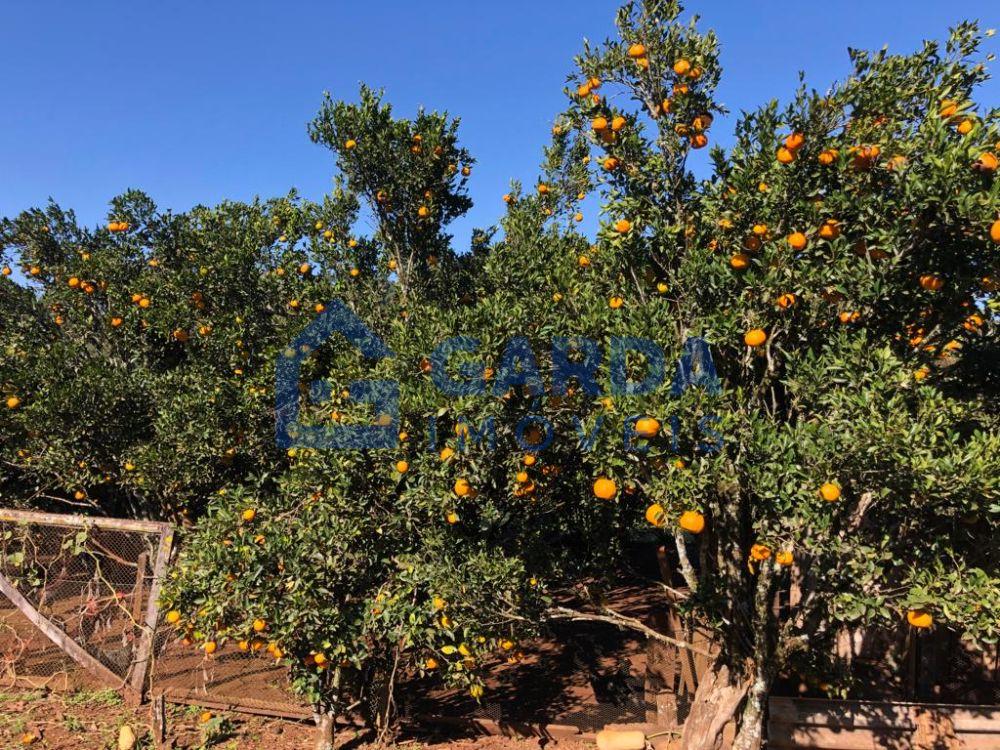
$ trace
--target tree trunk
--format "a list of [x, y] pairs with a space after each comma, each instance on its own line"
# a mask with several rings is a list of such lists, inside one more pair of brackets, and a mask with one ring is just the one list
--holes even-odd
[[314, 715], [314, 719], [316, 727], [314, 746], [314, 750], [333, 750], [334, 746], [335, 726], [335, 714], [330, 711], [321, 709], [317, 709]]
[[767, 666], [759, 666], [752, 685], [749, 690], [741, 718], [739, 730], [731, 750], [757, 750], [761, 747], [766, 702], [771, 686], [771, 677]]
[[682, 750], [719, 750], [723, 747], [724, 733], [727, 726], [732, 724], [739, 708], [747, 694], [751, 683], [732, 674], [728, 666], [716, 661], [700, 680], [694, 698], [690, 712], [684, 724], [681, 740]]

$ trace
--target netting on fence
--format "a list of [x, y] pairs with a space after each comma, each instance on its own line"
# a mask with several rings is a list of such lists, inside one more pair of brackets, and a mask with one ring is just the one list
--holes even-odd
[[[21, 685], [68, 689], [97, 686], [115, 687], [134, 697], [147, 687], [171, 700], [293, 718], [310, 718], [312, 710], [289, 690], [286, 668], [265, 654], [241, 650], [236, 643], [226, 643], [211, 657], [171, 627], [158, 623], [155, 597], [172, 548], [172, 530], [163, 524], [0, 510], [0, 686]], [[695, 654], [598, 623], [561, 624], [546, 637], [520, 644], [516, 658], [493, 664], [486, 681], [486, 695], [478, 704], [462, 691], [446, 689], [437, 679], [403, 675], [398, 684], [397, 708], [404, 718], [443, 721], [491, 721], [502, 726], [562, 726], [569, 732], [590, 732], [612, 723], [647, 723], [669, 728], [682, 727], [715, 645], [710, 636], [676, 615], [661, 587], [631, 583], [607, 593], [610, 607], [699, 647]], [[921, 636], [903, 627], [894, 633], [843, 632], [836, 653], [853, 675], [859, 692], [851, 698], [991, 704], [1000, 703], [1000, 662], [996, 653], [974, 653], [946, 631]], [[778, 689], [786, 695], [821, 695], [789, 674]]]
[[166, 564], [171, 537], [170, 527], [164, 524], [78, 517], [2, 510], [0, 514], [0, 618], [0, 678], [4, 683], [66, 687], [100, 684], [120, 689], [133, 696], [142, 690], [151, 659], [157, 578]]
[[[559, 725], [585, 732], [597, 730], [609, 723], [649, 721], [656, 705], [648, 703], [646, 649], [643, 640], [603, 624], [560, 626], [550, 637], [523, 643], [516, 657], [495, 663], [488, 672], [485, 697], [478, 703], [464, 691], [445, 688], [437, 679], [403, 675], [398, 683], [396, 705], [403, 719], [485, 720], [510, 725]], [[236, 643], [227, 643], [210, 657], [194, 644], [184, 644], [183, 635], [172, 631], [166, 637], [155, 662], [152, 680], [154, 691], [172, 699], [220, 708], [228, 707], [273, 715], [308, 718], [312, 710], [293, 695], [288, 688], [287, 670], [264, 652], [241, 651]], [[652, 592], [623, 587], [613, 595], [627, 611], [637, 612], [666, 604]]]

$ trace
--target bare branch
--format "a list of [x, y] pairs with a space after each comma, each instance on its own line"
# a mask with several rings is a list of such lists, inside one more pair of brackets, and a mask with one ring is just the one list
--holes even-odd
[[651, 639], [680, 648], [711, 658], [712, 654], [706, 650], [684, 641], [667, 636], [647, 626], [638, 619], [626, 616], [605, 607], [600, 608], [600, 613], [589, 613], [558, 606], [547, 609], [546, 614], [552, 619], [575, 621], [603, 622], [641, 633]]

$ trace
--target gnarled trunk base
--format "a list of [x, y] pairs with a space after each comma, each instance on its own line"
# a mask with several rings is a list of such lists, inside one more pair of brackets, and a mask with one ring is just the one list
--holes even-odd
[[691, 710], [684, 724], [681, 740], [682, 750], [721, 750], [728, 726], [732, 737], [735, 733], [735, 718], [751, 686], [751, 681], [732, 674], [727, 666], [716, 661], [701, 679], [696, 690]]
[[314, 745], [314, 750], [333, 750], [334, 746], [335, 716], [332, 712], [320, 711], [314, 714], [314, 720], [316, 725], [316, 729]]

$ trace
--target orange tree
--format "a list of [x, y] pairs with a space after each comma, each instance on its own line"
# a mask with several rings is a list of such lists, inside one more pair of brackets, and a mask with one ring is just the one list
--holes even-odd
[[[401, 120], [370, 90], [355, 104], [325, 103], [311, 136], [335, 151], [341, 181], [323, 207], [292, 200], [160, 216], [138, 195], [113, 204], [110, 229], [87, 233], [58, 211], [28, 213], [5, 226], [5, 242], [43, 288], [36, 299], [5, 285], [19, 319], [0, 376], [13, 405], [0, 418], [7, 487], [49, 486], [62, 499], [83, 481], [146, 512], [174, 496], [211, 501], [164, 592], [167, 619], [209, 659], [225, 640], [288, 664], [296, 687], [314, 704], [327, 744], [334, 712], [374, 686], [381, 718], [391, 710], [392, 682], [402, 669], [437, 674], [482, 695], [482, 669], [494, 658], [518, 659], [519, 642], [552, 619], [602, 618], [684, 648], [692, 647], [607, 607], [597, 585], [621, 565], [637, 527], [671, 539], [680, 580], [667, 584], [683, 613], [716, 633], [720, 653], [700, 686], [683, 738], [686, 748], [716, 747], [726, 722], [738, 724], [737, 748], [753, 747], [760, 736], [764, 701], [778, 672], [794, 672], [849, 691], [849, 675], [836, 675], [829, 645], [842, 626], [954, 628], [974, 643], [996, 640], [998, 471], [995, 297], [1000, 231], [997, 116], [974, 101], [984, 75], [975, 27], [959, 26], [944, 47], [929, 44], [912, 56], [854, 53], [855, 74], [822, 94], [803, 89], [785, 109], [773, 103], [740, 119], [733, 149], [712, 151], [712, 177], [698, 181], [686, 165], [690, 152], [710, 145], [720, 71], [715, 37], [680, 23], [677, 3], [648, 0], [618, 12], [620, 38], [582, 52], [538, 180], [512, 186], [498, 227], [474, 234], [471, 252], [456, 254], [445, 230], [469, 206], [464, 187], [473, 162], [456, 140], [456, 121], [435, 113]], [[320, 444], [273, 449], [270, 394], [277, 363], [320, 305], [340, 299], [394, 354], [372, 363], [334, 334], [304, 361], [298, 428], [380, 425], [397, 437], [394, 448], [325, 451]], [[363, 378], [399, 383], [398, 408], [376, 413], [350, 386]], [[128, 395], [145, 411], [59, 398], [76, 372], [94, 372], [87, 398]], [[586, 194], [598, 193], [603, 207], [596, 241], [577, 231]], [[794, 579], [801, 595], [793, 609], [776, 615], [775, 596]], [[107, 414], [135, 418], [109, 438], [92, 438]], [[104, 473], [78, 477], [76, 451], [108, 457], [91, 462]], [[107, 316], [122, 318], [130, 346], [115, 350]], [[111, 378], [99, 347], [131, 356]], [[370, 237], [350, 237], [362, 209], [375, 227]], [[200, 315], [210, 316], [207, 338], [190, 334]], [[715, 378], [698, 342], [709, 342]]]
[[269, 368], [273, 352], [307, 319], [317, 314], [315, 306], [335, 295], [360, 299], [363, 281], [341, 289], [336, 278], [350, 278], [349, 267], [370, 278], [370, 253], [348, 234], [358, 206], [341, 190], [317, 205], [294, 196], [248, 204], [229, 202], [180, 214], [160, 213], [145, 195], [133, 190], [111, 202], [107, 226], [95, 230], [78, 226], [74, 216], [53, 205], [3, 222], [3, 250], [32, 283], [30, 291], [12, 282], [12, 273], [2, 277], [4, 359], [0, 363], [0, 380], [5, 406], [0, 415], [0, 476], [6, 501], [46, 507], [179, 519], [197, 516], [207, 496], [247, 477], [280, 471], [285, 459], [274, 445]]
[[[456, 256], [442, 232], [467, 205], [461, 185], [470, 160], [454, 141], [454, 123], [438, 115], [400, 121], [369, 91], [357, 105], [328, 104], [312, 126], [313, 136], [333, 149], [347, 190], [365, 202], [376, 223], [371, 241], [382, 293], [352, 307], [395, 355], [369, 363], [335, 337], [316, 350], [308, 376], [327, 383], [332, 400], [300, 405], [306, 424], [381, 424], [399, 434], [397, 447], [359, 452], [290, 447], [290, 466], [273, 492], [249, 486], [217, 501], [193, 540], [166, 595], [172, 621], [209, 653], [227, 638], [285, 661], [325, 724], [349, 694], [410, 668], [442, 675], [482, 695], [480, 670], [492, 657], [517, 658], [518, 642], [548, 620], [598, 618], [689, 648], [609, 608], [598, 597], [571, 607], [562, 595], [617, 568], [638, 525], [672, 538], [683, 588], [672, 589], [682, 611], [717, 633], [720, 650], [684, 729], [686, 747], [717, 747], [726, 722], [738, 724], [737, 748], [753, 747], [760, 737], [764, 701], [778, 672], [788, 670], [849, 690], [833, 673], [830, 644], [841, 626], [954, 628], [973, 642], [996, 641], [998, 472], [994, 303], [1000, 212], [996, 183], [997, 117], [975, 104], [975, 88], [985, 77], [974, 26], [959, 26], [943, 48], [931, 43], [912, 56], [853, 53], [855, 75], [821, 94], [803, 88], [785, 109], [773, 103], [740, 119], [734, 148], [712, 152], [713, 175], [699, 182], [687, 167], [688, 154], [709, 144], [719, 72], [716, 38], [679, 22], [676, 2], [627, 4], [618, 14], [619, 39], [582, 53], [538, 180], [504, 195], [508, 210], [496, 229], [475, 234], [472, 252]], [[400, 389], [398, 414], [378, 414], [352, 400], [348, 386], [360, 378], [396, 381]], [[604, 206], [596, 242], [576, 231], [586, 193], [598, 191]], [[792, 611], [776, 615], [775, 596], [794, 576], [801, 596]], [[704, 364], [704, 350], [690, 340], [708, 341], [718, 378]]]

